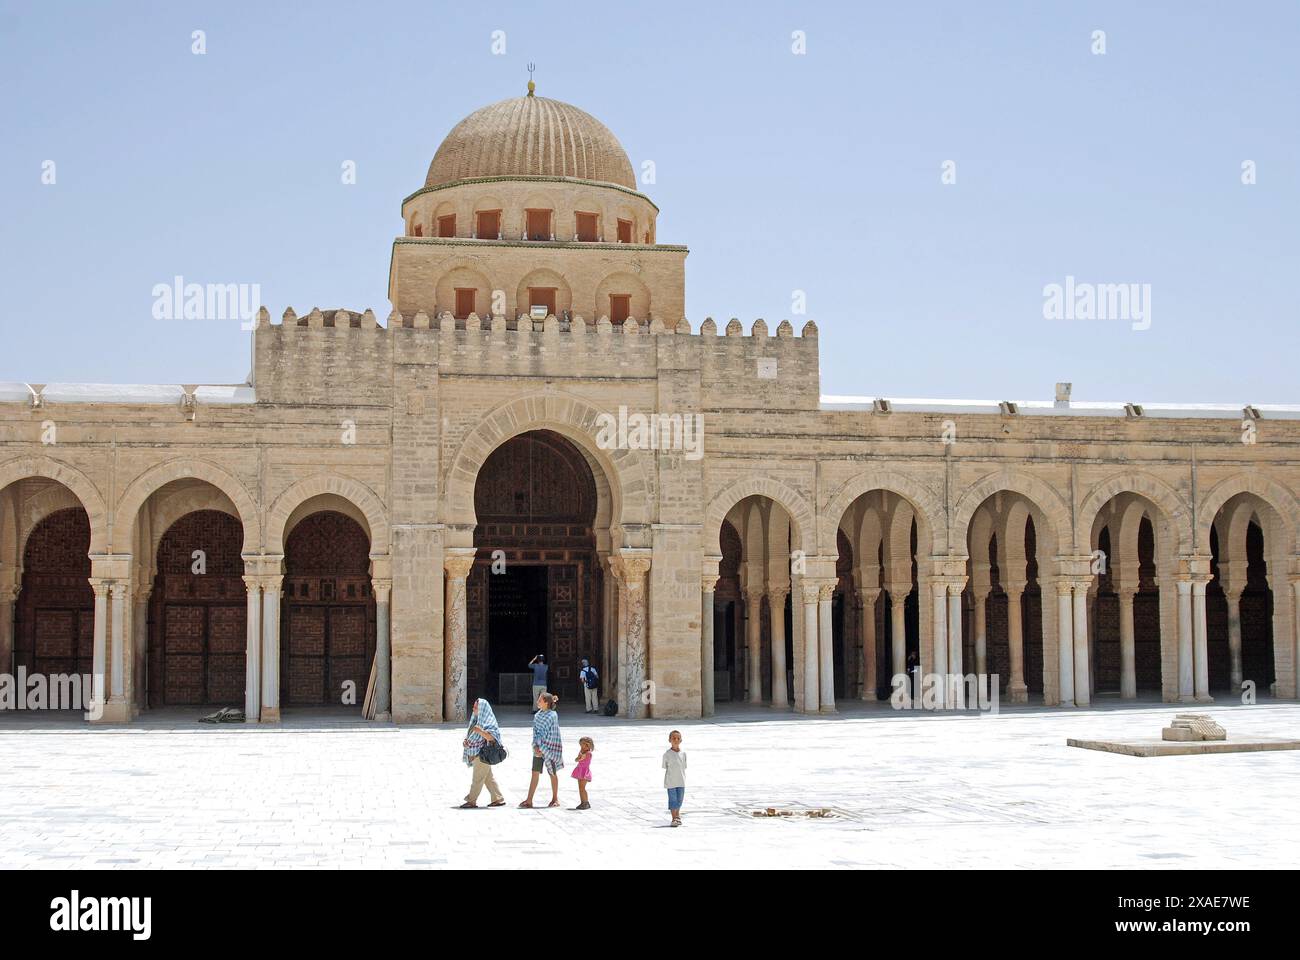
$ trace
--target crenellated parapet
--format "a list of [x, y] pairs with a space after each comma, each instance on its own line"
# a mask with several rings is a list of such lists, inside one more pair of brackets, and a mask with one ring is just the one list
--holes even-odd
[[751, 408], [816, 409], [819, 401], [817, 327], [808, 321], [798, 337], [790, 321], [782, 321], [772, 332], [761, 318], [746, 333], [737, 318], [727, 323], [720, 336], [716, 322], [707, 318], [696, 333], [684, 317], [670, 325], [657, 318], [613, 323], [604, 315], [589, 323], [585, 318], [478, 316], [456, 319], [449, 311], [435, 317], [421, 311], [405, 316], [395, 311], [381, 327], [372, 311], [311, 311], [302, 317], [289, 308], [278, 325], [262, 312], [254, 329], [254, 385], [261, 402], [321, 404], [391, 403], [392, 366], [413, 363], [435, 364], [439, 375], [470, 377], [538, 377], [577, 380], [653, 380], [665, 374], [698, 376], [700, 403], [704, 408]]

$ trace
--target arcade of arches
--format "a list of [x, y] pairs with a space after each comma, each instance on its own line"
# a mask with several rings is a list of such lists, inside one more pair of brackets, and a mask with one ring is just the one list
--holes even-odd
[[[1277, 640], [1294, 636], [1287, 589], [1278, 605], [1273, 587], [1287, 579], [1269, 571], [1287, 569], [1287, 523], [1257, 495], [1241, 494], [1220, 507], [1210, 531], [1209, 557], [1177, 557], [1179, 544], [1172, 520], [1155, 502], [1136, 492], [1120, 492], [1100, 506], [1092, 526], [1090, 555], [1062, 557], [1059, 505], [1010, 490], [994, 492], [975, 507], [966, 526], [968, 555], [960, 560], [931, 556], [917, 546], [930, 541], [929, 520], [907, 497], [881, 488], [862, 494], [847, 507], [836, 530], [837, 556], [804, 559], [803, 568], [818, 567], [816, 577], [801, 573], [791, 514], [771, 497], [751, 496], [736, 502], [722, 524], [714, 570], [706, 562], [704, 663], [712, 666], [712, 699], [830, 713], [838, 699], [885, 700], [896, 682], [906, 696], [920, 690], [913, 672], [996, 676], [999, 697], [1006, 701], [1087, 706], [1094, 698], [1160, 697], [1166, 701], [1210, 701], [1214, 694], [1240, 696], [1246, 680], [1262, 693], [1275, 687]], [[963, 687], [943, 690], [945, 707], [965, 707]]]
[[[1099, 498], [1088, 531], [1089, 555], [1066, 556], [1060, 543], [1070, 534], [1060, 505], [1036, 490], [995, 489], [974, 503], [964, 520], [966, 557], [936, 556], [922, 545], [933, 542], [935, 518], [914, 497], [874, 488], [849, 501], [835, 529], [836, 556], [801, 557], [803, 518], [765, 494], [739, 496], [718, 526], [718, 553], [702, 560], [701, 713], [725, 701], [826, 713], [845, 700], [886, 700], [901, 674], [993, 674], [1005, 701], [1085, 705], [1098, 698], [1208, 701], [1252, 683], [1263, 694], [1274, 688], [1294, 636], [1294, 577], [1287, 577], [1289, 521], [1262, 496], [1245, 492], [1225, 499], [1206, 526], [1208, 554], [1187, 558], [1177, 516], [1145, 493], [1130, 490]], [[245, 554], [245, 523], [230, 496], [203, 480], [166, 483], [144, 500], [132, 532], [139, 559], [95, 556], [89, 514], [69, 488], [35, 476], [3, 490], [6, 586], [1, 651], [7, 671], [99, 677], [108, 718], [128, 719], [141, 709], [244, 704], [266, 720], [285, 707], [358, 706], [372, 673], [386, 673], [389, 584], [361, 508], [332, 493], [306, 498], [287, 514], [281, 558]], [[578, 703], [577, 663], [586, 656], [600, 668], [606, 696], [631, 698], [647, 675], [647, 558], [617, 548], [607, 467], [561, 433], [539, 428], [510, 437], [489, 453], [475, 477], [473, 547], [447, 553], [447, 639], [463, 616], [463, 687], [448, 683], [447, 715], [454, 718], [472, 696], [523, 704], [529, 697], [528, 661], [539, 652], [549, 657], [552, 688]], [[455, 642], [447, 643], [450, 672], [457, 671]], [[961, 690], [953, 689], [946, 705], [964, 707]]]

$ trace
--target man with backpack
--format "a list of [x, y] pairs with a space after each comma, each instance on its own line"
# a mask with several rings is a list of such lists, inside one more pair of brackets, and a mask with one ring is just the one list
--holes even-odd
[[586, 714], [594, 714], [599, 712], [599, 701], [598, 697], [599, 677], [595, 667], [591, 665], [587, 658], [583, 658], [579, 678], [584, 691]]

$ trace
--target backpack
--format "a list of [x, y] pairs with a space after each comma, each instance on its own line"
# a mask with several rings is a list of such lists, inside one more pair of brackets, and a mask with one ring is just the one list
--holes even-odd
[[598, 674], [594, 667], [588, 667], [584, 669], [585, 677], [585, 685], [587, 689], [597, 689], [599, 682]]
[[604, 710], [604, 715], [608, 717], [613, 717], [617, 715], [618, 711], [618, 706], [615, 700], [611, 699], [606, 703]]

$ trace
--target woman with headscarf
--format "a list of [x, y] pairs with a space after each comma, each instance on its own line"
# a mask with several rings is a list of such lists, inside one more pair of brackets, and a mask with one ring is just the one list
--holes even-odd
[[473, 771], [470, 791], [460, 809], [473, 809], [477, 807], [476, 799], [485, 785], [491, 797], [489, 807], [503, 806], [506, 802], [494, 778], [491, 765], [484, 761], [479, 754], [488, 743], [502, 743], [499, 724], [489, 703], [481, 698], [475, 701], [471, 714], [466, 738], [463, 742], [463, 760]]
[[552, 789], [552, 799], [547, 807], [558, 807], [558, 771], [564, 767], [563, 753], [558, 715], [555, 708], [559, 696], [545, 691], [538, 697], [535, 705], [537, 709], [533, 722], [533, 761], [531, 781], [527, 797], [518, 807], [531, 810], [540, 775], [544, 768], [549, 775]]

